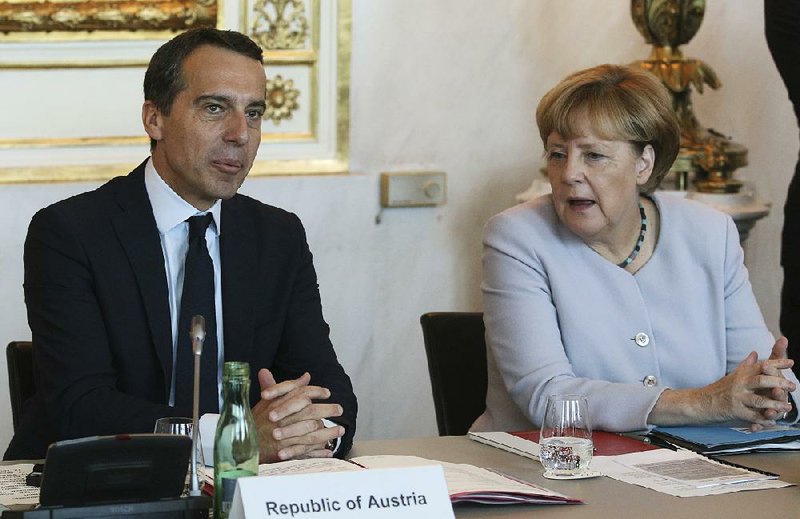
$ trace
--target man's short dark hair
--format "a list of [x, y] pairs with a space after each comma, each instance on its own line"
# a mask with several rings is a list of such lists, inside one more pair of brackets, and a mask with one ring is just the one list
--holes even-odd
[[[204, 27], [190, 30], [180, 34], [161, 46], [151, 58], [144, 79], [144, 99], [152, 102], [161, 113], [169, 116], [174, 99], [187, 86], [183, 74], [183, 65], [186, 59], [193, 51], [202, 46], [208, 45], [229, 50], [263, 63], [262, 49], [252, 40], [244, 34], [234, 31]], [[151, 138], [151, 150], [155, 143]]]

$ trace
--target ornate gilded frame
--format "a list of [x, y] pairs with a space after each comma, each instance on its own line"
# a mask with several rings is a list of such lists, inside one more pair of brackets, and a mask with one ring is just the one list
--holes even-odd
[[[301, 101], [310, 112], [308, 128], [302, 131], [282, 131], [280, 127], [282, 116], [268, 113], [272, 120], [264, 120], [261, 155], [276, 156], [281, 160], [258, 160], [251, 171], [251, 176], [271, 175], [338, 174], [348, 172], [349, 130], [349, 87], [351, 0], [307, 0], [316, 14], [310, 26], [311, 48], [266, 48], [265, 65], [269, 79], [268, 90], [276, 88], [276, 77], [272, 77], [270, 67], [307, 67], [310, 80], [308, 89]], [[90, 136], [61, 138], [0, 138], [0, 162], [7, 164], [2, 153], [36, 153], [38, 149], [43, 152], [70, 155], [62, 164], [0, 167], [0, 183], [56, 182], [102, 180], [128, 172], [137, 162], [93, 164], [76, 164], [71, 155], [86, 156], [98, 151], [98, 155], [113, 155], [115, 149], [146, 148], [147, 137], [138, 135]], [[68, 63], [3, 63], [0, 58], [0, 73], [4, 69], [92, 68], [103, 67], [143, 67], [147, 61], [76, 61]], [[218, 14], [222, 13], [225, 1], [239, 2], [239, 19], [227, 24], [249, 33], [254, 19], [248, 7], [258, 2], [281, 4], [288, 3], [303, 4], [303, 0], [218, 0]], [[328, 9], [335, 18], [335, 27], [320, 28], [320, 9]], [[286, 105], [289, 82], [285, 80], [277, 86], [281, 94], [277, 99]], [[159, 44], [170, 36], [162, 33], [155, 42]], [[51, 33], [49, 38], [60, 38], [61, 34]], [[331, 38], [336, 41], [321, 42], [321, 38]], [[109, 37], [115, 31], [110, 31], [101, 37]], [[147, 32], [150, 38], [157, 33]]]
[[0, 0], [0, 40], [25, 42], [60, 39], [142, 39], [158, 37], [173, 31], [181, 31], [197, 26], [217, 25], [221, 3], [216, 0]]

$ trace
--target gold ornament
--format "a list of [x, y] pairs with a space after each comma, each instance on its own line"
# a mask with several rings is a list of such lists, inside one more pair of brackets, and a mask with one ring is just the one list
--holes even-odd
[[291, 119], [294, 111], [299, 107], [297, 100], [300, 95], [300, 91], [294, 88], [293, 80], [289, 79], [284, 80], [283, 76], [277, 75], [273, 78], [267, 80], [266, 93], [266, 100], [267, 106], [263, 117], [270, 120], [277, 125], [283, 120]]
[[305, 6], [303, 0], [257, 0], [253, 8], [255, 19], [252, 29], [251, 37], [266, 50], [283, 50], [303, 48], [307, 39], [309, 23], [305, 13]]
[[[672, 170], [684, 177], [693, 170], [697, 175], [695, 182], [698, 190], [709, 192], [737, 192], [743, 184], [732, 178], [734, 170], [747, 164], [747, 148], [716, 131], [701, 125], [694, 113], [691, 100], [692, 85], [701, 94], [705, 85], [717, 90], [722, 85], [712, 68], [703, 61], [684, 57], [679, 46], [690, 41], [700, 27], [705, 12], [705, 0], [631, 0], [631, 13], [635, 26], [652, 47], [649, 59], [635, 63], [656, 75], [670, 91], [681, 128], [681, 153]], [[684, 179], [679, 182], [685, 187]]]

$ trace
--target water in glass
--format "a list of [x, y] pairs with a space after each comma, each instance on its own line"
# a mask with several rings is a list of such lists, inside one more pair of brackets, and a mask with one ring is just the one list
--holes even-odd
[[587, 472], [592, 457], [593, 447], [587, 400], [584, 395], [551, 395], [548, 400], [540, 437], [540, 460], [545, 469], [546, 474], [560, 476], [574, 476]]

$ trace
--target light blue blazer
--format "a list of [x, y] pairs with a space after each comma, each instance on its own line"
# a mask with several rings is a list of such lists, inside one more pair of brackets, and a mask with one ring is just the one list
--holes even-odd
[[[653, 197], [660, 212], [660, 232], [654, 255], [633, 275], [598, 255], [558, 220], [549, 195], [515, 206], [492, 218], [485, 228], [483, 262], [483, 290], [489, 370], [487, 410], [473, 425], [473, 430], [524, 430], [540, 426], [548, 395], [562, 393], [587, 394], [593, 428], [610, 431], [627, 431], [647, 429], [646, 419], [664, 389], [703, 387], [733, 370], [750, 351], [757, 350], [760, 358], [767, 358], [775, 341], [766, 327], [751, 288], [736, 227], [730, 217], [707, 206], [669, 194], [658, 193]], [[787, 369], [785, 375], [797, 384], [797, 378]], [[792, 397], [800, 402], [800, 389]]]

